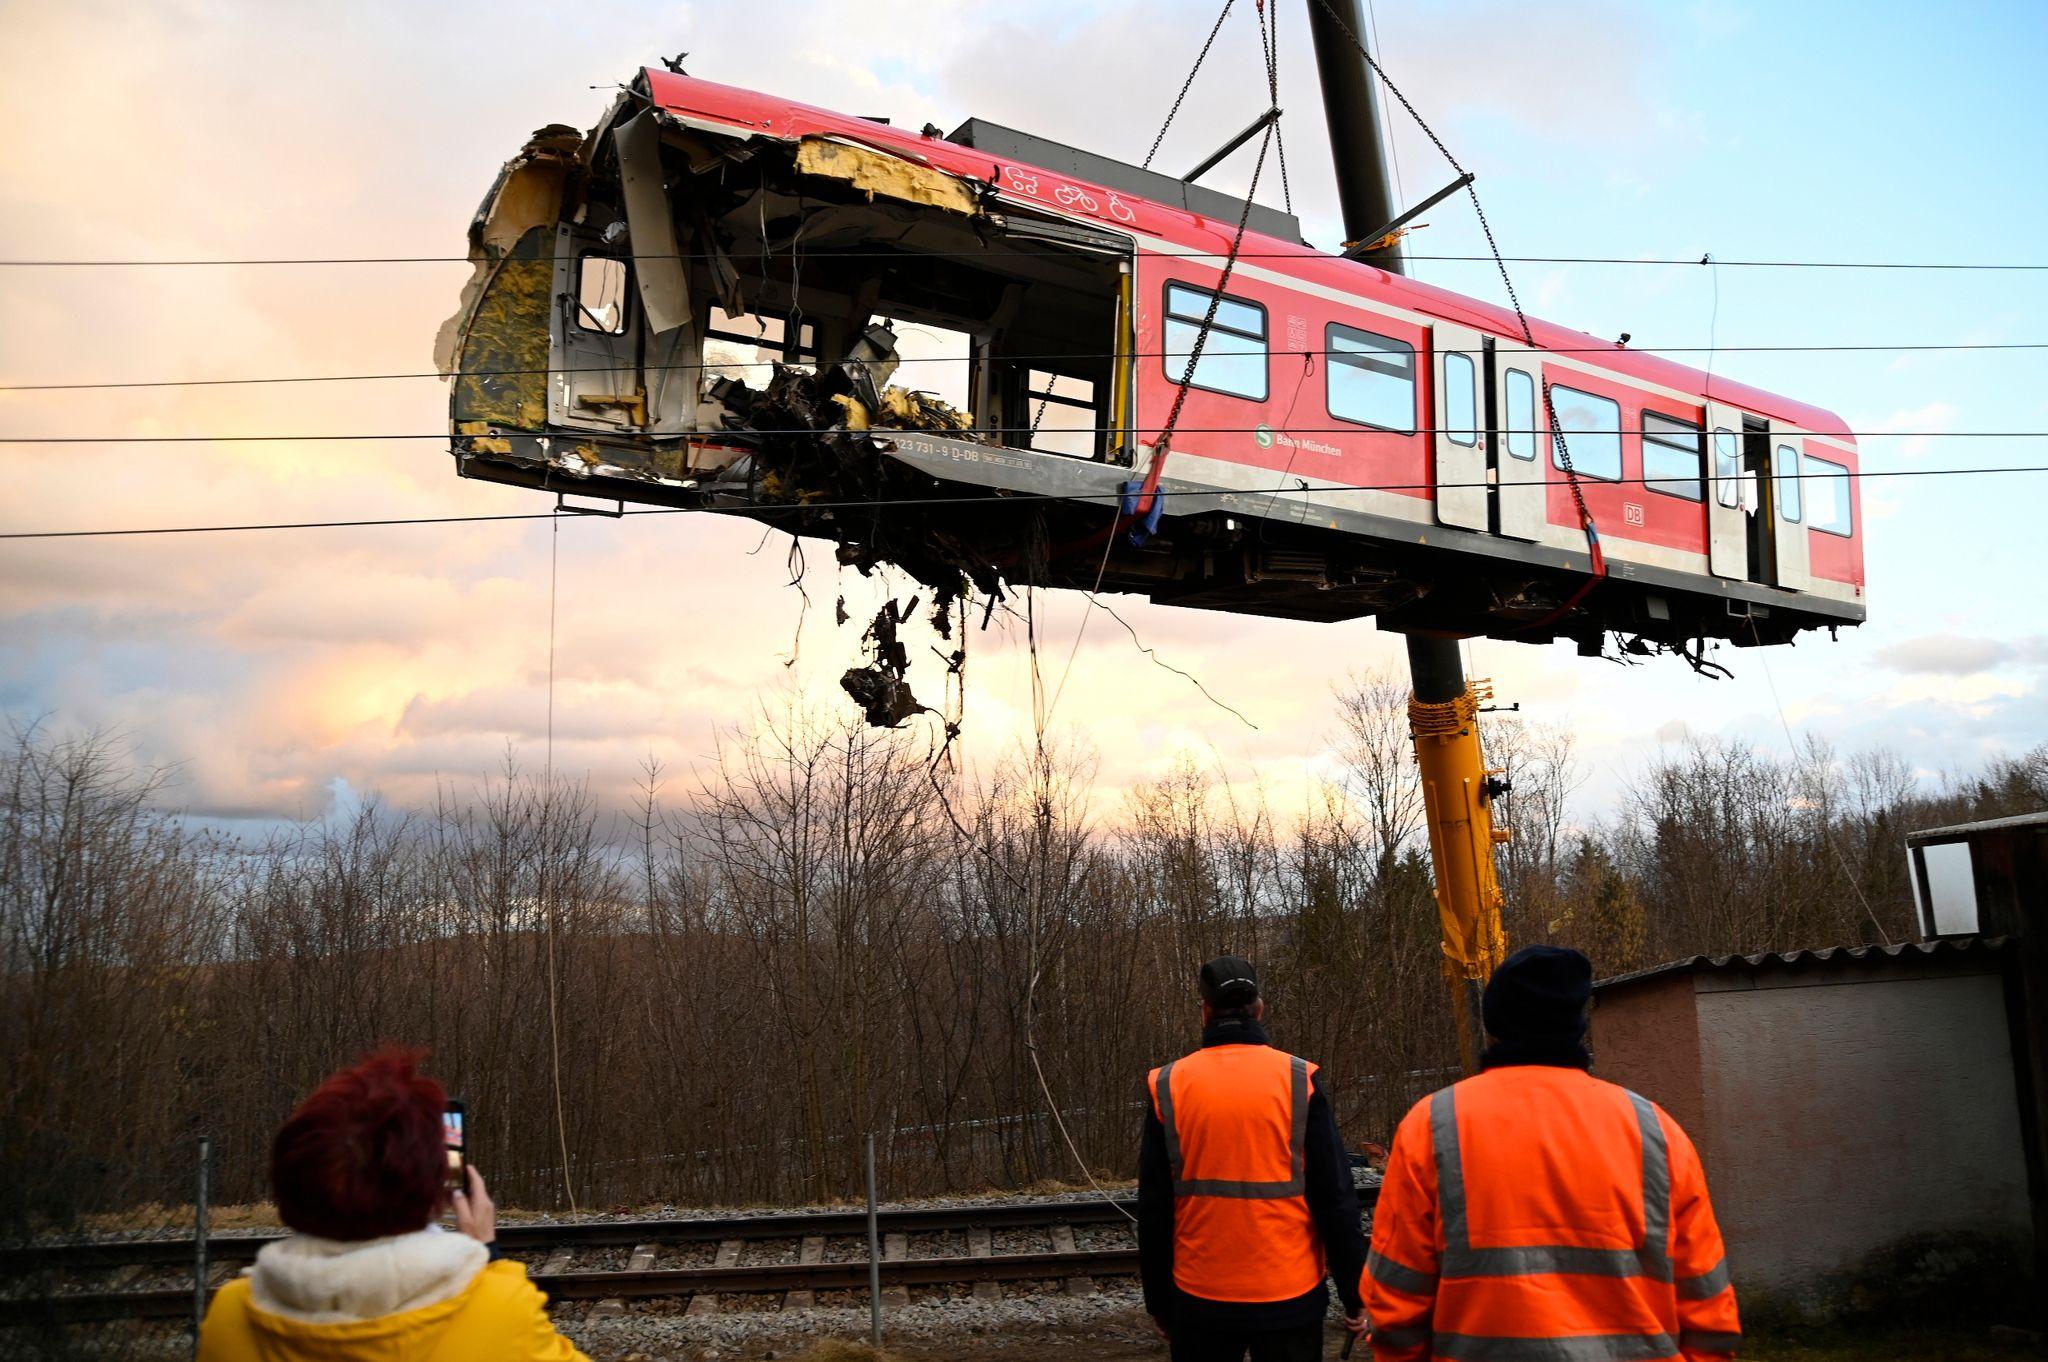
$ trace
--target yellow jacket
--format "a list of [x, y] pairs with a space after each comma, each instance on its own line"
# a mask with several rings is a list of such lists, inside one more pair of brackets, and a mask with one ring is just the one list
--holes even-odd
[[[588, 1362], [587, 1358], [551, 1326], [543, 1294], [528, 1281], [523, 1264], [501, 1260], [479, 1268], [456, 1262], [453, 1272], [468, 1279], [457, 1290], [425, 1305], [351, 1319], [349, 1294], [363, 1300], [376, 1293], [332, 1292], [317, 1304], [302, 1292], [289, 1307], [278, 1299], [273, 1282], [261, 1290], [266, 1264], [260, 1259], [254, 1274], [226, 1284], [215, 1296], [202, 1327], [198, 1362], [501, 1362]], [[386, 1288], [392, 1280], [388, 1273], [375, 1273]], [[322, 1285], [331, 1285], [331, 1269]], [[441, 1295], [429, 1286], [425, 1295]]]

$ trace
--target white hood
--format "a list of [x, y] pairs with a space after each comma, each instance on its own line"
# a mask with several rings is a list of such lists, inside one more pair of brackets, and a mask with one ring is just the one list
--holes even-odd
[[339, 1324], [372, 1319], [425, 1307], [460, 1294], [489, 1261], [487, 1248], [472, 1238], [433, 1226], [411, 1233], [372, 1240], [343, 1242], [296, 1234], [263, 1247], [250, 1271], [252, 1303], [261, 1310], [309, 1324]]

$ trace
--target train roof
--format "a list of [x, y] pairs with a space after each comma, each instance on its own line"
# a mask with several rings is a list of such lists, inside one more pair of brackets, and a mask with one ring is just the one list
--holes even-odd
[[[1238, 224], [1079, 176], [1064, 168], [1025, 163], [928, 132], [916, 131], [657, 68], [645, 68], [640, 90], [652, 105], [676, 119], [786, 140], [817, 135], [863, 143], [968, 179], [996, 185], [1004, 195], [1072, 218], [1093, 220], [1112, 230], [1150, 237], [1193, 252], [1227, 255]], [[1513, 311], [1371, 265], [1322, 252], [1305, 243], [1247, 229], [1241, 254], [1275, 271], [1338, 290], [1356, 292], [1367, 281], [1381, 299], [1439, 319], [1506, 336], [1521, 333]], [[1835, 413], [1531, 316], [1528, 324], [1539, 349], [1566, 351], [1627, 377], [1692, 392], [1854, 444], [1846, 423]], [[1041, 178], [1084, 193], [1065, 199]]]

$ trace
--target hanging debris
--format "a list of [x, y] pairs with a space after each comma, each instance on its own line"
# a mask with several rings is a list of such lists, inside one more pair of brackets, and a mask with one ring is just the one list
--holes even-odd
[[909, 664], [908, 654], [898, 635], [900, 625], [914, 614], [919, 600], [913, 596], [907, 605], [900, 605], [893, 599], [883, 605], [869, 625], [863, 639], [870, 661], [868, 666], [849, 669], [841, 678], [841, 686], [861, 708], [869, 725], [893, 729], [919, 713], [934, 712], [917, 700], [905, 679]]

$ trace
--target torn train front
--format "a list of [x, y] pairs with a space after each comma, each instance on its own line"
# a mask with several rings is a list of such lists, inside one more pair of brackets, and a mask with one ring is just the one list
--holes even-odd
[[[1383, 626], [1597, 646], [1609, 630], [1678, 646], [1711, 637], [1761, 643], [1864, 617], [1853, 439], [1828, 413], [1731, 383], [1692, 370], [1539, 322], [1531, 348], [1510, 313], [1306, 246], [1292, 216], [982, 121], [916, 133], [658, 70], [646, 70], [591, 133], [544, 128], [505, 166], [470, 227], [474, 275], [437, 345], [461, 473], [578, 497], [733, 512], [837, 543], [842, 562], [896, 564], [940, 592], [1023, 583], [1141, 593], [1161, 603], [1321, 621], [1377, 615]], [[1531, 393], [1551, 392], [1611, 567], [1597, 591], [1582, 591], [1592, 558]], [[1202, 352], [1165, 460], [1153, 456], [1211, 308]], [[1814, 515], [1787, 519], [1786, 497], [1804, 486]], [[1241, 218], [1249, 224], [1222, 286]]]

